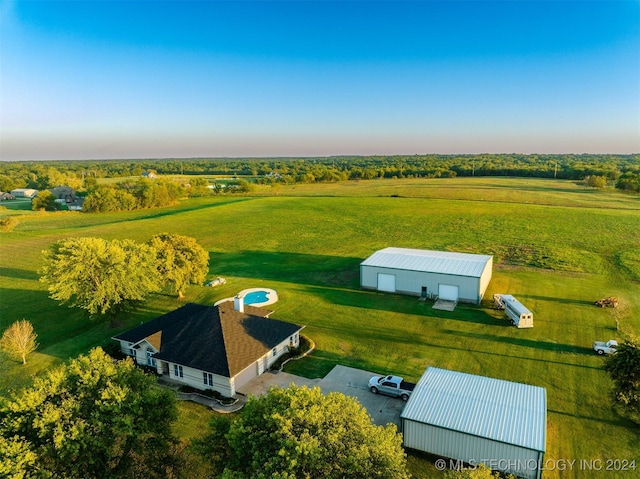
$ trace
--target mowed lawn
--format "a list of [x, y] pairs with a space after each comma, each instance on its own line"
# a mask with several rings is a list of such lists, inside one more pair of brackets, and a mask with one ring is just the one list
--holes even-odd
[[[208, 304], [249, 287], [263, 286], [277, 289], [280, 298], [272, 317], [306, 325], [304, 333], [315, 341], [317, 349], [309, 358], [289, 364], [288, 372], [319, 378], [337, 364], [402, 375], [415, 381], [429, 365], [546, 387], [548, 398], [547, 460], [576, 460], [573, 470], [546, 470], [544, 478], [604, 477], [602, 471], [581, 471], [579, 461], [636, 460], [640, 469], [640, 429], [612, 412], [608, 396], [612, 384], [590, 346], [594, 340], [622, 339], [623, 332], [640, 333], [640, 198], [609, 191], [593, 191], [570, 182], [533, 179], [493, 178], [454, 179], [361, 181], [335, 184], [261, 187], [250, 196], [191, 199], [169, 208], [115, 214], [31, 213], [21, 217], [13, 232], [0, 234], [0, 331], [17, 319], [30, 319], [39, 335], [40, 348], [26, 367], [4, 360], [0, 364], [0, 392], [27, 384], [32, 375], [98, 345], [107, 345], [115, 333], [178, 307], [181, 303], [169, 295], [156, 295], [114, 329], [105, 323], [89, 322], [82, 312], [59, 305], [48, 298], [45, 285], [37, 280], [42, 251], [57, 239], [80, 236], [145, 240], [164, 231], [194, 236], [210, 253], [210, 277], [224, 276], [228, 283], [220, 288], [190, 287], [186, 300]], [[494, 254], [494, 274], [486, 298], [497, 292], [512, 294], [534, 312], [534, 329], [517, 330], [487, 303], [480, 306], [459, 305], [453, 313], [438, 311], [412, 297], [359, 290], [359, 263], [376, 250], [389, 246]], [[204, 433], [202, 412], [183, 408], [180, 417], [195, 415], [196, 421], [183, 421], [179, 431], [186, 438]], [[428, 460], [412, 454], [409, 462], [416, 477], [443, 477]], [[618, 309], [597, 309], [594, 300], [616, 295], [621, 303]], [[627, 472], [606, 470], [606, 478], [638, 477], [638, 470]]]

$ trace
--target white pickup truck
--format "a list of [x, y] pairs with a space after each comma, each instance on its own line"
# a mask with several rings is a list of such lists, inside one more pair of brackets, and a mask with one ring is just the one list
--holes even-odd
[[369, 388], [372, 393], [377, 394], [379, 393], [391, 396], [400, 397], [403, 401], [407, 401], [415, 387], [416, 384], [405, 381], [401, 377], [389, 375], [385, 377], [377, 376], [372, 377], [369, 382]]
[[600, 355], [607, 354], [611, 354], [616, 352], [616, 348], [618, 344], [616, 340], [610, 340], [606, 342], [598, 341], [594, 342], [593, 347], [594, 351], [596, 351]]

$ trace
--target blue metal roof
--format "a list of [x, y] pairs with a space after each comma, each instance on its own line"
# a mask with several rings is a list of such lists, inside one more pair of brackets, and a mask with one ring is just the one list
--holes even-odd
[[486, 264], [492, 260], [492, 256], [486, 255], [413, 249], [389, 247], [378, 251], [362, 262], [360, 266], [371, 266], [416, 271], [447, 274], [460, 276], [481, 277]]
[[401, 418], [477, 436], [542, 452], [546, 450], [546, 388], [453, 371], [429, 367], [418, 382], [402, 414]]

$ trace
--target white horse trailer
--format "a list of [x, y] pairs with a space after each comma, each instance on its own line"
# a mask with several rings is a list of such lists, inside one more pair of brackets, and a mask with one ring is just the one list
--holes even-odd
[[499, 309], [504, 309], [505, 313], [511, 320], [512, 324], [519, 328], [528, 328], [533, 327], [533, 314], [523, 305], [511, 295], [505, 294], [494, 294], [494, 301]]

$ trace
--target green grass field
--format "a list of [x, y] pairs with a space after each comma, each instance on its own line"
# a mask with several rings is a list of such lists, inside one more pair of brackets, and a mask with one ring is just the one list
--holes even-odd
[[[0, 233], [0, 331], [18, 319], [30, 319], [39, 335], [40, 347], [26, 366], [4, 360], [0, 364], [0, 393], [29, 383], [32, 375], [98, 345], [107, 345], [114, 334], [180, 306], [176, 297], [155, 295], [118, 328], [87, 320], [83, 312], [58, 305], [48, 298], [45, 285], [37, 280], [42, 251], [59, 238], [83, 236], [145, 240], [163, 231], [193, 236], [210, 252], [210, 277], [224, 276], [228, 282], [220, 288], [190, 287], [186, 300], [208, 304], [246, 288], [263, 286], [277, 289], [280, 299], [272, 317], [306, 325], [304, 333], [315, 341], [317, 350], [304, 360], [288, 364], [288, 372], [318, 378], [338, 364], [397, 374], [416, 381], [428, 365], [543, 386], [548, 392], [547, 460], [637, 459], [640, 469], [640, 429], [611, 411], [608, 394], [612, 384], [590, 346], [594, 340], [622, 339], [624, 333], [640, 333], [640, 197], [587, 189], [570, 182], [536, 179], [490, 178], [458, 178], [454, 179], [364, 181], [333, 184], [261, 187], [249, 196], [227, 196], [193, 199], [162, 209], [94, 215], [71, 212], [49, 213], [25, 212], [11, 233]], [[485, 298], [496, 292], [512, 293], [534, 313], [534, 329], [518, 330], [488, 305], [459, 305], [453, 313], [438, 311], [412, 297], [359, 290], [359, 263], [376, 250], [389, 246], [494, 254], [494, 274]], [[177, 430], [184, 438], [203, 434], [207, 412], [184, 406]], [[415, 477], [442, 477], [427, 459], [413, 454], [409, 463]], [[604, 472], [578, 470], [545, 470], [544, 478], [600, 478]], [[616, 309], [599, 309], [592, 302], [607, 296], [618, 296], [621, 305]], [[607, 471], [606, 478], [638, 478], [638, 472]], [[0, 215], [18, 215], [18, 210], [1, 210]]]

